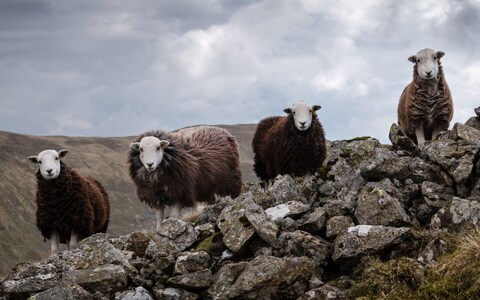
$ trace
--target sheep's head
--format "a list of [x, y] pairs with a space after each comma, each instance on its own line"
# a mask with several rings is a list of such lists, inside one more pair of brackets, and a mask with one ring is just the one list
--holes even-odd
[[51, 150], [45, 150], [39, 153], [38, 156], [31, 156], [27, 158], [34, 163], [39, 164], [39, 169], [41, 174], [43, 178], [47, 180], [51, 180], [57, 178], [60, 174], [61, 170], [60, 159], [64, 157], [68, 152], [68, 151], [64, 149], [59, 151]]
[[131, 149], [139, 152], [140, 159], [142, 163], [148, 172], [153, 172], [159, 166], [163, 159], [164, 150], [170, 143], [165, 140], [161, 140], [156, 137], [152, 136], [146, 136], [141, 139], [140, 142], [135, 142], [130, 145]]
[[437, 78], [439, 67], [439, 62], [440, 58], [444, 56], [445, 53], [441, 51], [435, 51], [432, 49], [427, 48], [417, 52], [417, 54], [409, 57], [408, 60], [416, 64], [417, 68], [418, 75], [423, 79], [433, 79]]
[[294, 123], [296, 128], [301, 131], [305, 131], [310, 128], [313, 119], [315, 114], [315, 111], [319, 110], [322, 106], [316, 105], [310, 106], [309, 104], [303, 101], [299, 101], [292, 106], [292, 108], [288, 108], [284, 109], [284, 113], [285, 112], [293, 117]]

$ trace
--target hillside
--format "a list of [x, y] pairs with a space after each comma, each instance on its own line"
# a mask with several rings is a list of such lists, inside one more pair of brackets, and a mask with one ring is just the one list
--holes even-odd
[[[35, 174], [37, 167], [27, 160], [28, 156], [37, 154], [44, 149], [60, 149], [65, 148], [70, 151], [65, 158], [65, 162], [76, 169], [79, 173], [93, 176], [103, 183], [109, 193], [112, 208], [109, 229], [109, 233], [117, 235], [126, 234], [135, 230], [150, 229], [155, 226], [155, 215], [153, 211], [139, 202], [135, 194], [134, 186], [129, 177], [127, 163], [127, 154], [132, 137], [114, 137], [110, 138], [88, 137], [42, 136], [23, 135], [6, 132], [0, 132], [0, 274], [7, 272], [16, 263], [22, 261], [37, 260], [46, 256], [49, 249], [49, 244], [44, 242], [35, 224], [35, 193], [36, 189]], [[222, 127], [227, 129], [237, 138], [240, 145], [240, 152], [243, 180], [248, 182], [255, 179], [252, 168], [253, 155], [251, 149], [251, 142], [256, 125], [227, 125]]]

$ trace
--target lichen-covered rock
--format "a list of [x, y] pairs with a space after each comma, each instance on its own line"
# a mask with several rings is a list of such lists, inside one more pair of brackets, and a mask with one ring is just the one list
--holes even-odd
[[326, 264], [326, 259], [331, 256], [332, 251], [332, 247], [330, 243], [320, 238], [303, 231], [298, 230], [294, 232], [285, 233], [282, 237], [285, 241], [284, 251], [285, 255], [290, 256], [295, 256], [300, 257], [305, 256], [310, 258], [315, 261], [316, 265], [321, 267]]
[[172, 274], [175, 262], [175, 256], [164, 253], [156, 253], [140, 271], [140, 273], [144, 278], [152, 280], [153, 282], [164, 281]]
[[317, 208], [312, 212], [302, 217], [302, 218], [298, 223], [298, 229], [308, 232], [312, 234], [317, 234], [326, 226], [327, 218], [328, 218], [326, 209], [323, 207], [319, 208]]
[[248, 263], [246, 262], [239, 262], [237, 263], [228, 263], [222, 266], [219, 271], [215, 273], [213, 283], [207, 291], [208, 298], [217, 299], [226, 299], [226, 294], [232, 285], [243, 271]]
[[272, 203], [263, 203], [265, 204], [258, 203], [264, 208], [286, 203], [290, 201], [299, 201], [304, 200], [296, 186], [294, 181], [290, 175], [280, 175], [276, 177], [274, 182], [271, 187], [268, 188], [268, 193], [271, 197], [273, 201]]
[[58, 270], [53, 264], [34, 264], [32, 265], [28, 264], [22, 267], [17, 273], [10, 274], [2, 283], [2, 288], [0, 289], [4, 293], [6, 297], [14, 299], [19, 298], [25, 298], [34, 293], [49, 289], [58, 285], [61, 277], [57, 274]]
[[275, 248], [279, 248], [280, 244], [278, 240], [279, 229], [275, 223], [269, 218], [261, 207], [253, 201], [254, 200], [250, 198], [245, 200], [246, 207], [245, 216], [250, 224], [251, 224], [260, 238]]
[[133, 289], [119, 293], [118, 292], [115, 296], [115, 300], [153, 300], [153, 298], [151, 295], [145, 288], [141, 287], [135, 287], [137, 288]]
[[355, 212], [355, 216], [359, 224], [368, 225], [404, 226], [410, 223], [410, 219], [403, 208], [398, 199], [391, 196], [387, 191], [373, 187], [367, 186], [359, 194], [357, 202], [357, 207]]
[[349, 216], [334, 216], [327, 221], [326, 226], [326, 236], [329, 240], [334, 238], [339, 234], [346, 231], [348, 228], [354, 226], [353, 219]]
[[51, 288], [47, 290], [36, 294], [30, 297], [29, 299], [34, 300], [74, 300], [72, 299], [79, 300], [87, 300], [94, 299], [94, 297], [84, 289], [80, 286], [76, 284], [65, 284], [63, 283]]
[[71, 270], [63, 274], [63, 279], [70, 282], [76, 283], [91, 293], [99, 292], [108, 297], [125, 288], [128, 283], [128, 274], [122, 266], [110, 264], [107, 264], [93, 269]]
[[157, 286], [153, 288], [153, 292], [156, 300], [194, 300], [199, 299], [199, 298], [198, 294], [191, 292], [187, 291], [183, 289], [169, 287], [165, 288], [158, 286]]
[[289, 201], [289, 202], [272, 207], [265, 210], [265, 214], [270, 217], [274, 221], [285, 217], [296, 218], [304, 214], [310, 209], [310, 205], [297, 201]]
[[211, 265], [212, 261], [208, 253], [204, 251], [199, 251], [197, 252], [184, 252], [180, 254], [177, 258], [174, 269], [174, 274], [185, 274], [200, 271], [209, 268]]
[[459, 197], [454, 197], [449, 205], [443, 207], [432, 217], [430, 226], [434, 229], [446, 229], [450, 231], [455, 231], [460, 229], [466, 225], [477, 225], [479, 221], [480, 217], [480, 202], [472, 200], [457, 198]]
[[454, 196], [454, 190], [450, 187], [432, 182], [426, 181], [422, 183], [421, 188], [422, 197], [428, 205], [434, 208], [440, 208], [444, 206], [450, 202]]
[[399, 228], [383, 226], [359, 225], [357, 226], [348, 228], [347, 232], [337, 236], [334, 242], [334, 252], [332, 257], [335, 263], [339, 263], [358, 260], [361, 256], [377, 254], [390, 247], [401, 243], [410, 235], [410, 228], [404, 227]]
[[138, 256], [144, 256], [147, 247], [149, 242], [149, 240], [145, 235], [144, 233], [140, 232], [135, 232], [131, 234], [130, 234], [125, 248], [127, 251], [131, 251], [135, 253]]
[[258, 256], [251, 260], [245, 267], [243, 271], [225, 293], [220, 295], [219, 299], [230, 298], [257, 299], [290, 299], [295, 298], [302, 294], [306, 291], [306, 284], [304, 290], [300, 290], [292, 288], [298, 284], [304, 282], [308, 283], [309, 278], [312, 276], [314, 269], [314, 264], [311, 259], [304, 257], [287, 257], [281, 258], [269, 256]]
[[199, 234], [199, 232], [194, 228], [192, 224], [186, 222], [178, 219], [170, 218], [163, 221], [156, 233], [150, 241], [145, 252], [148, 257], [153, 257], [157, 252], [171, 254], [178, 254], [194, 244]]
[[199, 271], [185, 274], [169, 278], [167, 283], [174, 287], [190, 290], [206, 289], [213, 283], [213, 279], [212, 272], [208, 269]]
[[447, 243], [443, 240], [439, 238], [435, 238], [429, 242], [417, 257], [417, 261], [423, 264], [428, 264], [434, 261], [439, 257], [445, 254], [447, 250]]
[[393, 123], [390, 129], [389, 136], [389, 138], [394, 148], [403, 150], [407, 151], [413, 155], [417, 155], [420, 153], [420, 149], [418, 147], [406, 134], [403, 128], [401, 128], [398, 124], [394, 123]]
[[313, 290], [311, 290], [307, 292], [298, 298], [296, 299], [299, 300], [344, 300], [348, 299], [348, 298], [345, 293], [345, 292], [334, 286], [333, 286], [326, 284], [322, 286]]
[[477, 116], [469, 118], [465, 124], [465, 125], [469, 126], [478, 130], [480, 130], [480, 118]]

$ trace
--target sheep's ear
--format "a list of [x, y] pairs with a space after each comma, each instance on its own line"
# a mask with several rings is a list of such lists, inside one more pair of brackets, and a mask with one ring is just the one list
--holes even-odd
[[65, 157], [68, 152], [68, 150], [64, 149], [60, 150], [58, 152], [60, 158], [61, 158]]
[[160, 145], [162, 149], [163, 149], [169, 145], [171, 144], [166, 140], [160, 140]]
[[29, 156], [28, 159], [29, 160], [34, 163], [38, 163], [38, 159], [37, 156]]
[[314, 110], [312, 111], [317, 111], [322, 108], [321, 107], [320, 105], [319, 105], [313, 105], [312, 109]]
[[413, 63], [416, 63], [417, 57], [416, 59], [416, 55], [413, 55], [409, 57], [408, 60]]
[[445, 55], [446, 54], [442, 51], [437, 51], [436, 54], [436, 58], [439, 59]]
[[284, 109], [284, 112], [288, 114], [291, 114], [292, 113], [292, 109], [291, 108], [288, 108]]
[[131, 149], [138, 152], [140, 147], [139, 148], [140, 144], [139, 142], [135, 142], [130, 144], [130, 149]]

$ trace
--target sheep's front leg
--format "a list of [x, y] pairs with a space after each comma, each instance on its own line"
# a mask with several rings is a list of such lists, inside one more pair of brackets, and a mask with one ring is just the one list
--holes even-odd
[[60, 242], [58, 234], [56, 232], [54, 233], [53, 233], [50, 240], [51, 242], [51, 256], [53, 256], [57, 254], [59, 250], [59, 242]]
[[173, 205], [171, 210], [170, 217], [172, 218], [179, 219], [181, 208], [180, 204], [177, 203]]
[[163, 207], [156, 210], [156, 222], [157, 220], [156, 226], [156, 230], [158, 231], [162, 222], [164, 219], [164, 207]]
[[425, 142], [425, 138], [423, 122], [421, 122], [415, 129], [415, 133], [417, 140], [418, 147], [421, 149], [423, 149]]
[[77, 233], [72, 231], [70, 237], [69, 243], [68, 245], [68, 249], [71, 250], [76, 247], [76, 246], [78, 243], [78, 235]]

